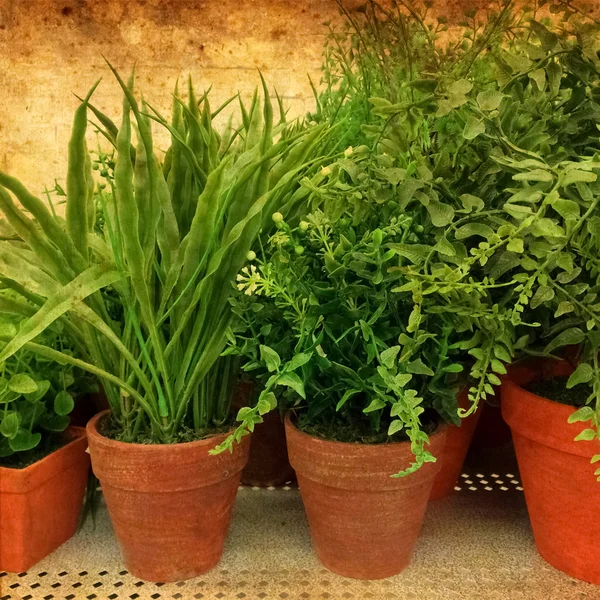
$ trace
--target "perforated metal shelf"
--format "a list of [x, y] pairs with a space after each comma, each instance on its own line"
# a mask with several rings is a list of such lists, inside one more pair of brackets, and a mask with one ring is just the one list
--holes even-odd
[[155, 584], [139, 581], [125, 570], [105, 507], [101, 506], [95, 525], [89, 521], [77, 535], [28, 573], [14, 574], [0, 573], [0, 600], [318, 600], [399, 599], [404, 600], [600, 600], [600, 588], [573, 579], [552, 568], [540, 558], [535, 549], [519, 480], [513, 471], [485, 472], [474, 466], [460, 477], [455, 494], [451, 498], [430, 504], [412, 564], [402, 575], [380, 581], [358, 581], [337, 576], [322, 568], [312, 551], [309, 532], [298, 490], [292, 485], [277, 489], [241, 488], [238, 494], [234, 518], [222, 561], [218, 567], [200, 578], [172, 584]]

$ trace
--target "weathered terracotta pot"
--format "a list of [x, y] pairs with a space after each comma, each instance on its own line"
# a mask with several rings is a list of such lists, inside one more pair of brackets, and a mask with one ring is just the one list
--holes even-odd
[[[289, 462], [284, 424], [279, 412], [275, 410], [270, 412], [263, 416], [264, 422], [256, 426], [252, 436], [248, 462], [241, 475], [241, 481], [244, 485], [248, 485], [261, 487], [278, 486], [295, 479], [295, 473]], [[239, 381], [234, 392], [234, 405], [236, 409], [250, 405], [256, 386], [252, 381]]]
[[87, 444], [85, 429], [73, 428], [66, 432], [74, 438], [71, 442], [39, 461], [23, 469], [0, 467], [0, 570], [19, 573], [29, 569], [74, 535], [83, 501], [89, 468], [89, 456], [86, 452]]
[[[361, 579], [380, 579], [400, 573], [410, 562], [414, 546], [418, 537], [434, 478], [439, 468], [439, 463], [428, 463], [415, 473], [403, 478], [391, 478], [392, 474], [408, 467], [412, 461], [409, 442], [371, 445], [326, 441], [299, 431], [288, 416], [285, 421], [290, 461], [296, 472], [317, 556], [327, 569], [344, 576]], [[447, 426], [441, 426], [430, 438], [430, 451], [437, 456], [443, 451]]]
[[591, 456], [600, 453], [599, 441], [574, 441], [575, 436], [587, 425], [582, 423], [568, 424], [568, 418], [576, 409], [538, 396], [520, 387], [540, 377], [550, 364], [550, 373], [556, 375], [568, 375], [574, 369], [569, 363], [560, 361], [517, 372], [503, 383], [502, 402], [502, 414], [512, 430], [520, 473], [536, 545], [541, 556], [554, 567], [574, 577], [600, 585], [600, 522], [594, 514], [600, 504], [600, 485], [594, 476], [595, 466], [590, 464]]
[[[456, 482], [459, 477], [483, 408], [479, 406], [473, 414], [461, 420], [461, 426], [448, 425], [445, 446], [437, 461], [441, 466], [435, 478], [430, 497], [431, 500], [438, 500], [448, 497], [453, 493]], [[470, 405], [466, 389], [458, 396], [458, 407], [465, 409]]]
[[221, 434], [199, 441], [169, 445], [149, 445], [124, 443], [108, 439], [99, 433], [98, 425], [109, 413], [105, 411], [94, 417], [87, 425], [93, 470], [100, 481], [117, 538], [120, 543], [127, 569], [138, 578], [155, 582], [179, 581], [197, 576], [213, 568], [220, 561], [242, 470], [248, 458], [249, 437], [244, 437], [231, 454], [227, 452], [214, 456], [209, 455], [209, 451], [225, 439], [228, 434]]

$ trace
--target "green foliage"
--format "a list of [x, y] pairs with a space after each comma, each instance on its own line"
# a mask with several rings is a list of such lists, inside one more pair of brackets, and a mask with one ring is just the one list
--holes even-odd
[[[0, 459], [33, 450], [46, 438], [64, 431], [69, 424], [69, 414], [74, 406], [74, 396], [94, 388], [83, 371], [66, 364], [60, 364], [23, 349], [4, 362], [0, 370]], [[20, 303], [16, 294], [2, 288], [0, 292], [0, 348], [6, 345], [6, 341], [16, 335], [21, 317], [21, 310], [36, 310], [30, 305]], [[61, 325], [56, 325], [44, 332], [38, 343], [73, 354], [69, 339]]]
[[[0, 364], [24, 347], [59, 362], [85, 369], [103, 379], [113, 418], [122, 440], [152, 439], [163, 444], [176, 441], [181, 430], [192, 428], [200, 435], [229, 421], [230, 387], [236, 365], [231, 358], [221, 357], [232, 315], [229, 301], [232, 285], [259, 230], [268, 224], [274, 209], [286, 215], [299, 208], [307, 194], [297, 184], [301, 176], [311, 177], [319, 168], [319, 148], [327, 134], [325, 126], [301, 130], [286, 124], [283, 107], [276, 122], [264, 79], [261, 100], [257, 91], [248, 107], [239, 101], [239, 125], [231, 120], [219, 131], [212, 121], [234, 98], [213, 111], [206, 93], [198, 100], [190, 80], [185, 102], [176, 88], [171, 121], [165, 120], [149, 103], [137, 101], [132, 80], [127, 84], [114, 72], [124, 94], [121, 127], [89, 103], [95, 86], [76, 111], [69, 151], [66, 193], [66, 221], [57, 216], [13, 178], [0, 172], [0, 209], [20, 242], [0, 242], [0, 269], [10, 286], [37, 306], [33, 314], [28, 314], [18, 333], [0, 353]], [[54, 323], [63, 323], [76, 343], [80, 358], [36, 343], [35, 338]], [[86, 121], [94, 114], [98, 130], [113, 148], [107, 153], [100, 148], [93, 162], [86, 148]], [[156, 156], [151, 125], [155, 122], [171, 134], [171, 142], [163, 161]], [[57, 411], [67, 411], [68, 404], [62, 396], [56, 404]]]

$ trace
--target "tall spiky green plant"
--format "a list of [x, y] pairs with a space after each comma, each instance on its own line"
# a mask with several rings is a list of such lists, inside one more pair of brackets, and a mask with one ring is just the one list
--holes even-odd
[[[16, 179], [0, 171], [0, 210], [21, 241], [0, 241], [0, 270], [3, 282], [39, 307], [0, 352], [0, 364], [23, 346], [63, 363], [70, 363], [94, 373], [103, 380], [120, 439], [131, 441], [147, 438], [166, 443], [176, 441], [188, 426], [200, 432], [223, 423], [229, 414], [229, 396], [224, 386], [231, 370], [228, 358], [220, 358], [232, 316], [229, 300], [234, 279], [261, 228], [269, 226], [274, 210], [286, 214], [307, 198], [307, 192], [297, 184], [301, 177], [312, 176], [319, 167], [318, 150], [327, 133], [324, 127], [290, 130], [280, 103], [280, 121], [276, 123], [264, 78], [262, 102], [256, 91], [249, 108], [240, 101], [241, 125], [234, 130], [231, 119], [219, 134], [212, 120], [228, 103], [212, 112], [207, 93], [198, 101], [190, 80], [186, 104], [175, 89], [172, 119], [168, 122], [148, 104], [138, 102], [133, 90], [133, 76], [127, 85], [111, 67], [124, 93], [121, 128], [89, 103], [96, 84], [76, 111], [70, 143], [66, 193], [66, 220], [57, 217]], [[114, 147], [114, 161], [103, 162], [104, 183], [97, 187], [85, 138], [89, 111], [98, 118], [98, 128]], [[83, 359], [36, 344], [35, 337], [56, 320], [64, 321]], [[155, 154], [151, 124], [154, 120], [171, 133], [171, 144], [162, 163]]]

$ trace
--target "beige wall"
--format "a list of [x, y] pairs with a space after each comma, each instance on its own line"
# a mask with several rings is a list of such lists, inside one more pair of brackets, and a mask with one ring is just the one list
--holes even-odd
[[104, 78], [93, 99], [99, 107], [115, 118], [119, 117], [120, 93], [103, 60], [103, 54], [124, 74], [137, 62], [138, 85], [149, 101], [168, 114], [171, 92], [178, 76], [191, 73], [200, 91], [212, 83], [214, 106], [239, 90], [248, 97], [258, 81], [258, 68], [284, 97], [294, 115], [310, 110], [312, 97], [306, 74], [318, 75], [325, 29], [322, 24], [326, 19], [337, 18], [338, 11], [334, 0], [191, 0], [86, 0], [0, 0], [0, 168], [21, 178], [38, 194], [45, 184], [52, 185], [54, 178], [64, 179], [66, 152], [72, 114], [78, 103], [72, 92], [82, 95], [100, 77]]

